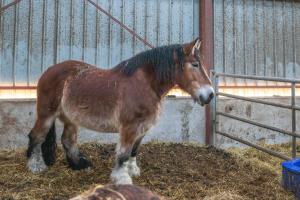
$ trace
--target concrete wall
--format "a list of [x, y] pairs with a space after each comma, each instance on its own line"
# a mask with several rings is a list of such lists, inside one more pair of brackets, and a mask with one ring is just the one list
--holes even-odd
[[[161, 116], [156, 125], [149, 132], [143, 141], [160, 141], [183, 142], [193, 142], [204, 143], [204, 130], [205, 132], [204, 123], [204, 109], [195, 103], [191, 99], [185, 98], [178, 99], [168, 99], [163, 102]], [[27, 136], [34, 123], [35, 115], [35, 100], [2, 100], [0, 103], [0, 149], [12, 149], [26, 146], [28, 142]], [[79, 138], [79, 143], [95, 141], [102, 143], [113, 143], [118, 141], [118, 134], [99, 133], [85, 129], [80, 129]], [[60, 138], [62, 131], [62, 124], [57, 122], [57, 132]]]

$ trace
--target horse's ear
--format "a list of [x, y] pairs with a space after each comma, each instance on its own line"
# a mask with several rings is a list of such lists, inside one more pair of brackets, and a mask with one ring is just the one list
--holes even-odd
[[184, 45], [184, 51], [185, 55], [189, 55], [191, 54], [193, 55], [195, 51], [196, 50], [200, 50], [201, 45], [202, 41], [201, 42], [200, 38], [197, 38], [190, 43]]

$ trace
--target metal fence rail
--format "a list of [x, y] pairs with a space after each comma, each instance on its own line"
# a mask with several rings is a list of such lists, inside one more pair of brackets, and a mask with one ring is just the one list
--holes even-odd
[[[216, 134], [218, 134], [252, 147], [272, 155], [279, 158], [286, 160], [290, 159], [290, 157], [274, 151], [263, 147], [248, 141], [244, 140], [241, 138], [233, 136], [218, 130], [218, 116], [222, 116], [260, 127], [277, 132], [278, 132], [292, 136], [292, 158], [296, 158], [296, 138], [300, 138], [300, 132], [296, 132], [296, 111], [300, 109], [300, 107], [295, 105], [296, 99], [295, 88], [296, 90], [296, 84], [300, 83], [299, 79], [278, 78], [270, 77], [254, 76], [217, 73], [213, 72], [212, 74], [214, 81], [214, 86], [216, 94], [216, 98], [214, 100], [213, 123], [213, 140]], [[268, 105], [281, 108], [288, 109], [292, 111], [291, 115], [292, 121], [292, 130], [290, 131], [267, 125], [247, 119], [229, 114], [219, 111], [217, 107], [218, 103], [218, 96], [223, 96], [231, 98], [257, 103]], [[290, 105], [278, 103], [270, 102], [263, 100], [240, 96], [224, 93], [218, 91], [219, 85], [219, 77], [226, 77], [246, 79], [266, 81], [290, 83], [291, 93], [291, 103]]]

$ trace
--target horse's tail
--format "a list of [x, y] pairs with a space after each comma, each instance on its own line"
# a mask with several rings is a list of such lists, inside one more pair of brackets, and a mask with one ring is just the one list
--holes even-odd
[[53, 165], [55, 163], [56, 157], [56, 150], [57, 146], [56, 141], [55, 121], [54, 121], [48, 133], [47, 134], [46, 138], [44, 142], [41, 147], [42, 151], [42, 155], [45, 163], [47, 166]]

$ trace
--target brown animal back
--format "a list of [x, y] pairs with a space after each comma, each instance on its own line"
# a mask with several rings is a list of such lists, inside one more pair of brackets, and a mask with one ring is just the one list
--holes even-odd
[[93, 68], [95, 67], [80, 61], [69, 60], [54, 65], [50, 67], [43, 73], [38, 82], [37, 89], [37, 107], [38, 113], [42, 112], [45, 107], [51, 110], [56, 110], [60, 103], [62, 96], [63, 88], [66, 81], [69, 77], [76, 75], [86, 68]]
[[81, 195], [71, 199], [72, 200], [124, 200], [163, 200], [161, 197], [156, 194], [155, 194], [150, 191], [137, 186], [131, 185], [110, 185], [106, 186], [96, 186], [96, 187]]

